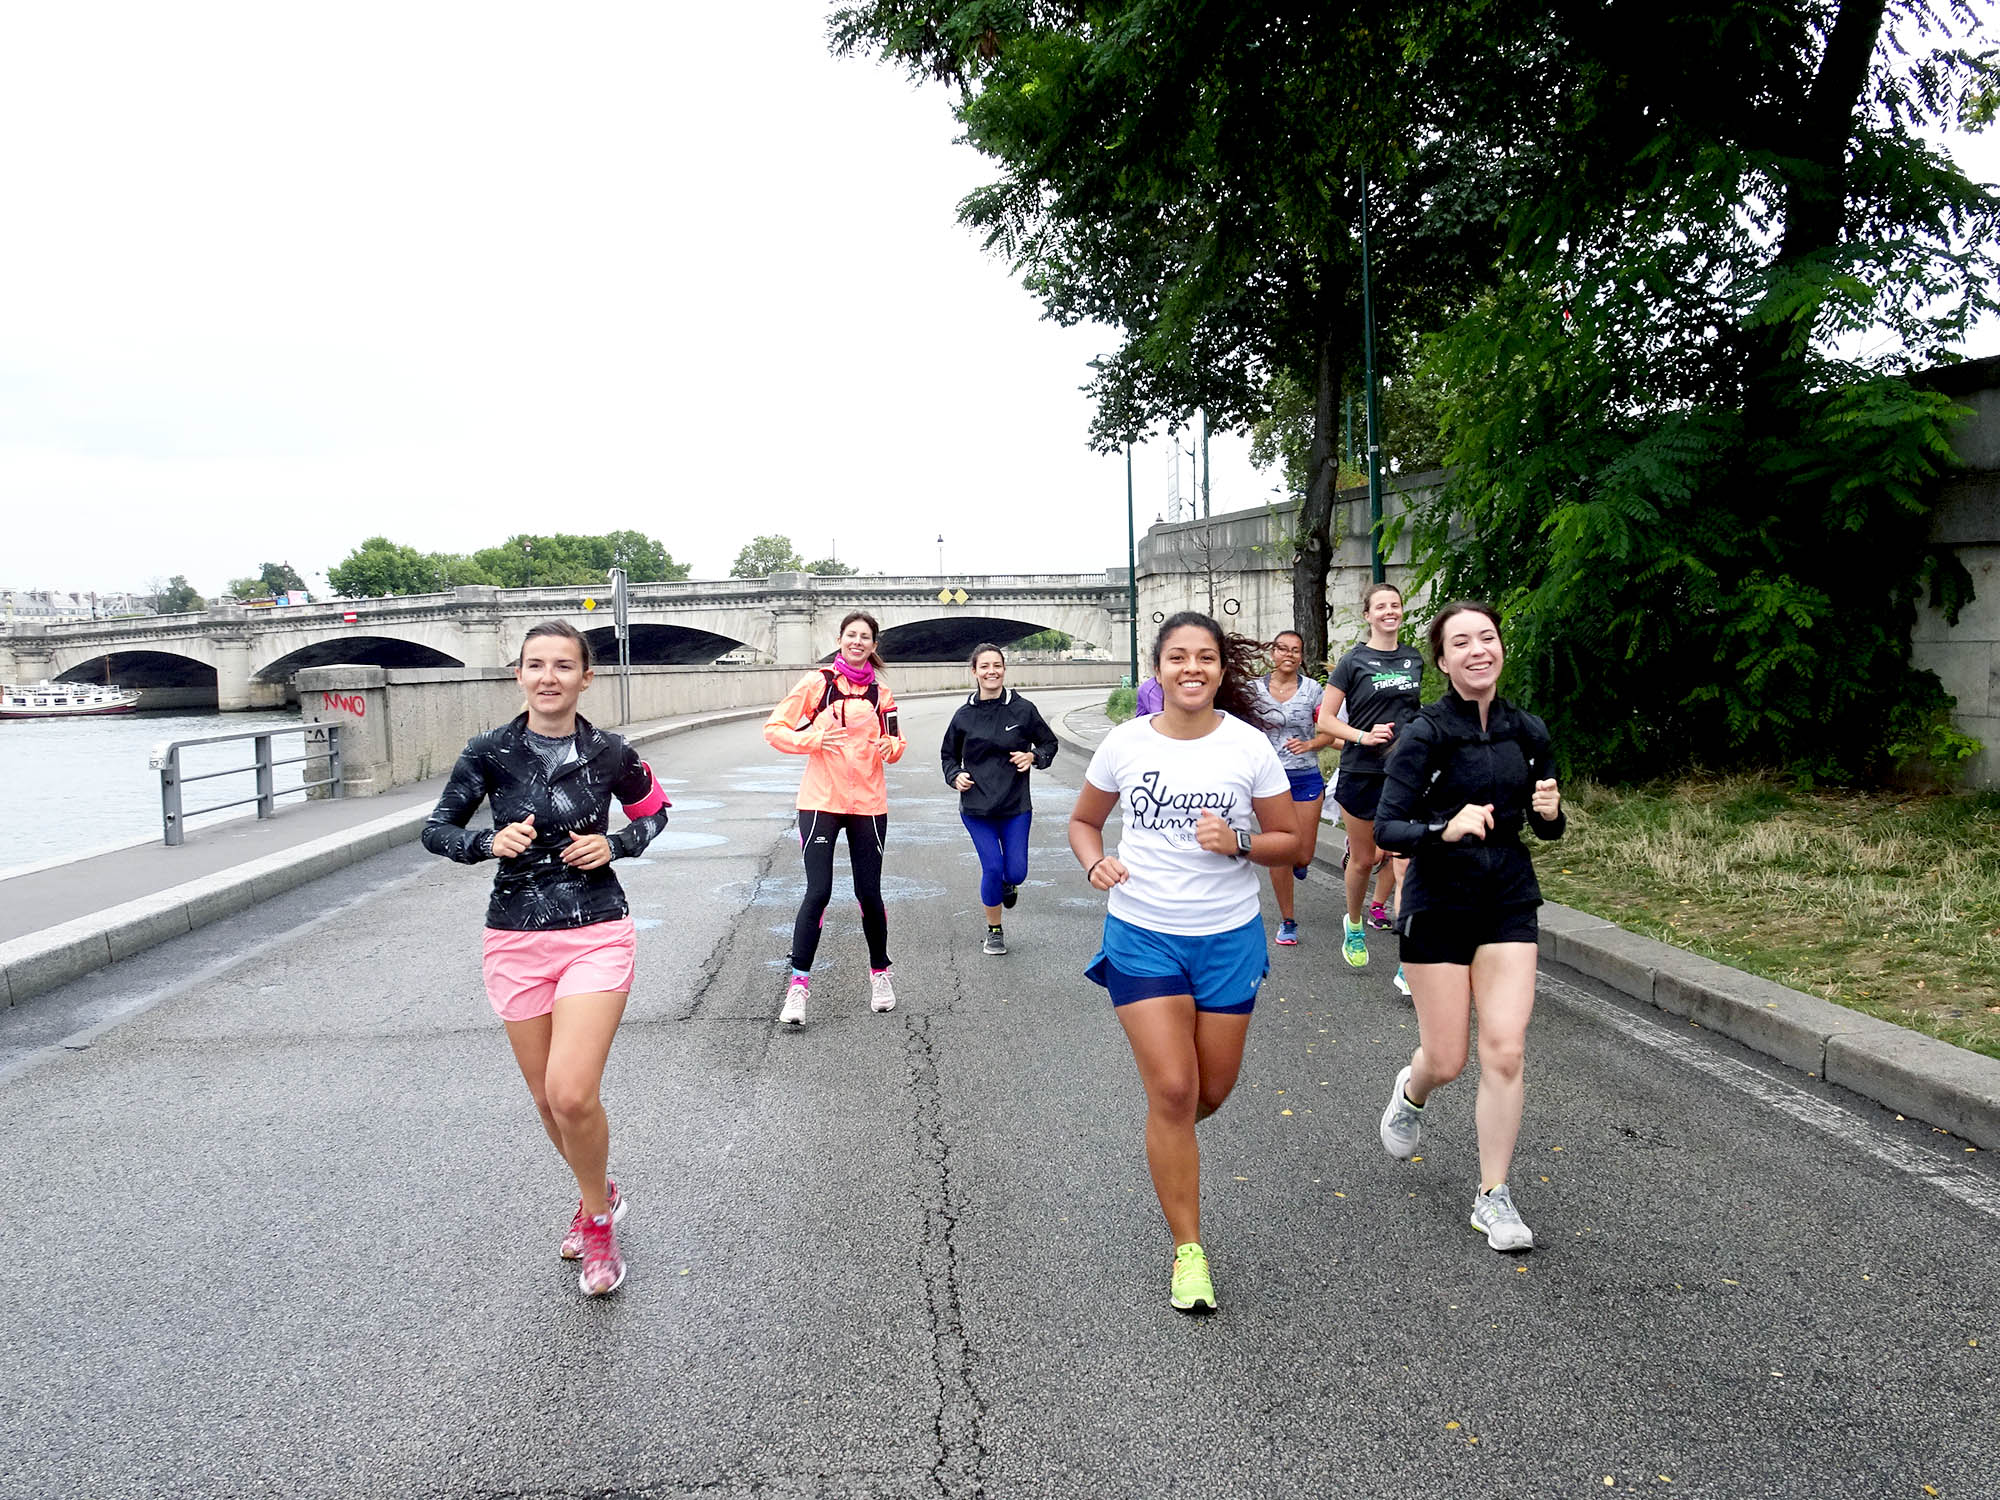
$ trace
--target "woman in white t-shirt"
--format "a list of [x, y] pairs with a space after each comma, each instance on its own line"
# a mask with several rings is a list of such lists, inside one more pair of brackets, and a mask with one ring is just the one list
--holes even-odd
[[[1212, 1311], [1217, 1303], [1200, 1233], [1198, 1122], [1219, 1108], [1235, 1085], [1255, 996], [1269, 967], [1254, 866], [1291, 867], [1298, 843], [1289, 781], [1260, 725], [1251, 669], [1262, 647], [1225, 634], [1213, 619], [1186, 611], [1168, 618], [1156, 639], [1153, 665], [1164, 690], [1164, 708], [1113, 729], [1095, 753], [1069, 824], [1069, 842], [1094, 888], [1110, 892], [1102, 948], [1085, 973], [1108, 990], [1148, 1093], [1146, 1148], [1151, 1175], [1175, 1245], [1170, 1301], [1182, 1311]], [[1115, 855], [1104, 852], [1103, 827], [1114, 806], [1122, 810], [1122, 833]]]

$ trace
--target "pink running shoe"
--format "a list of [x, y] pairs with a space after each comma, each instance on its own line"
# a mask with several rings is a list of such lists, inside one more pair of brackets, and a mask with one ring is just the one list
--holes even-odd
[[[576, 1212], [561, 1245], [559, 1253], [563, 1260], [577, 1260], [583, 1257], [585, 1250], [584, 1230], [588, 1220], [580, 1199]], [[627, 1211], [628, 1205], [614, 1180], [607, 1179], [607, 1200], [613, 1224], [621, 1220]]]
[[586, 1296], [601, 1296], [616, 1291], [626, 1277], [626, 1264], [617, 1244], [613, 1217], [609, 1214], [586, 1221], [582, 1231], [584, 1246], [579, 1282], [580, 1289]]
[[1379, 930], [1387, 930], [1393, 927], [1393, 921], [1387, 912], [1383, 903], [1378, 901], [1370, 904], [1366, 918], [1368, 925]]

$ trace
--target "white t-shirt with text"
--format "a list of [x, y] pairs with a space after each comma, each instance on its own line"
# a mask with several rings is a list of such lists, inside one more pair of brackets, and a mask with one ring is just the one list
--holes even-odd
[[1186, 936], [1208, 935], [1237, 928], [1258, 916], [1258, 867], [1240, 856], [1215, 854], [1198, 846], [1196, 828], [1203, 811], [1214, 811], [1238, 831], [1256, 832], [1253, 798], [1290, 794], [1289, 781], [1266, 735], [1239, 720], [1219, 713], [1216, 731], [1195, 740], [1175, 740], [1153, 729], [1153, 716], [1138, 717], [1113, 729], [1096, 750], [1085, 775], [1091, 785], [1117, 795], [1124, 826], [1115, 855], [1128, 869], [1129, 879], [1110, 890], [1108, 910], [1121, 920], [1148, 930]]

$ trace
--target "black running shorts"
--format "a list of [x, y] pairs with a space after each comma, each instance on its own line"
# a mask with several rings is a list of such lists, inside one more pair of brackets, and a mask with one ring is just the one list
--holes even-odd
[[1502, 943], [1537, 943], [1539, 930], [1536, 906], [1516, 906], [1472, 911], [1433, 909], [1408, 914], [1401, 920], [1400, 960], [1404, 965], [1441, 964], [1469, 966], [1478, 947]]
[[1381, 774], [1356, 773], [1343, 769], [1338, 772], [1334, 792], [1336, 803], [1344, 811], [1364, 821], [1373, 822], [1386, 778]]

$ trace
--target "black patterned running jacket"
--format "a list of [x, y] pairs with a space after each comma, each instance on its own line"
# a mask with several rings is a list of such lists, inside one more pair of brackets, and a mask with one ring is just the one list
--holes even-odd
[[[469, 865], [490, 859], [496, 829], [535, 816], [535, 843], [520, 855], [499, 861], [485, 924], [491, 928], [529, 932], [573, 928], [624, 917], [630, 911], [621, 885], [609, 865], [586, 872], [563, 863], [560, 856], [572, 832], [606, 834], [614, 859], [637, 857], [666, 825], [668, 802], [649, 767], [620, 736], [597, 729], [579, 715], [576, 722], [577, 758], [551, 772], [526, 741], [527, 713], [468, 742], [421, 836], [427, 850]], [[469, 830], [467, 824], [482, 800], [490, 801], [493, 828]], [[610, 801], [617, 798], [631, 822], [608, 834]]]

